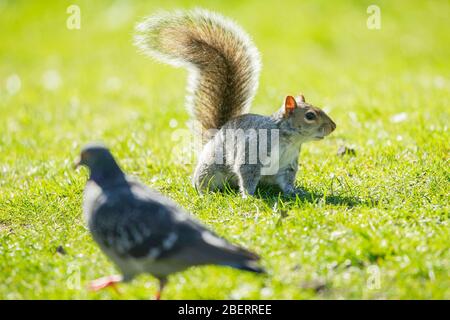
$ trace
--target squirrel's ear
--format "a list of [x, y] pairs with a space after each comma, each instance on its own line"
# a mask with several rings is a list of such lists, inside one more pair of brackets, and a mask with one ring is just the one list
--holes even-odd
[[305, 103], [305, 98], [303, 94], [300, 94], [298, 97], [299, 101]]
[[297, 106], [297, 104], [295, 98], [292, 96], [286, 96], [284, 104], [285, 111], [285, 115], [288, 115], [292, 113]]

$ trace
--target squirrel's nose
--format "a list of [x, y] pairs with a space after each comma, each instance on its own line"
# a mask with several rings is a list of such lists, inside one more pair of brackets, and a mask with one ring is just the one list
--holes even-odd
[[332, 120], [330, 126], [331, 126], [331, 130], [330, 133], [334, 131], [336, 129], [336, 125]]
[[336, 128], [336, 124], [334, 122], [330, 122], [322, 125], [321, 129], [324, 135], [328, 135], [332, 133]]

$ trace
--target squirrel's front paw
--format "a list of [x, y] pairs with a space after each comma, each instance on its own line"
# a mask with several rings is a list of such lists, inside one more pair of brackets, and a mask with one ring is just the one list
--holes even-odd
[[240, 190], [240, 194], [242, 198], [242, 199], [246, 199], [250, 197], [251, 196], [253, 196], [255, 192], [253, 191], [254, 192], [247, 190]]
[[286, 188], [285, 187], [284, 194], [286, 194], [288, 196], [293, 196], [291, 197], [300, 196], [298, 197], [306, 196], [307, 193], [302, 189], [300, 188], [295, 188], [294, 186], [290, 186]]
[[242, 199], [246, 199], [249, 198], [249, 197], [254, 195], [254, 193], [251, 193], [247, 191], [241, 191], [240, 194]]

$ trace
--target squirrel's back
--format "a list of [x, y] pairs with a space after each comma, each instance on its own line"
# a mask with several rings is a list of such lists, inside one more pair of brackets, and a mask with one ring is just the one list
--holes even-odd
[[190, 73], [188, 86], [187, 107], [193, 117], [201, 123], [202, 130], [219, 129], [229, 120], [237, 116], [248, 112], [252, 100], [257, 90], [260, 67], [260, 60], [258, 51], [246, 33], [232, 21], [217, 14], [201, 9], [196, 9], [189, 11], [179, 11], [172, 13], [163, 13], [147, 18], [137, 26], [136, 44], [145, 53], [157, 59], [176, 66], [183, 66], [188, 68]]

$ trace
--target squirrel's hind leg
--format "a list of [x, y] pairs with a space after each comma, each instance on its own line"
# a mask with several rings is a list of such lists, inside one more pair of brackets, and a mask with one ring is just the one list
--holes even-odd
[[223, 190], [225, 185], [226, 179], [226, 174], [218, 168], [205, 167], [196, 171], [194, 175], [193, 182], [194, 186], [199, 193], [202, 194], [206, 192], [213, 191]]

